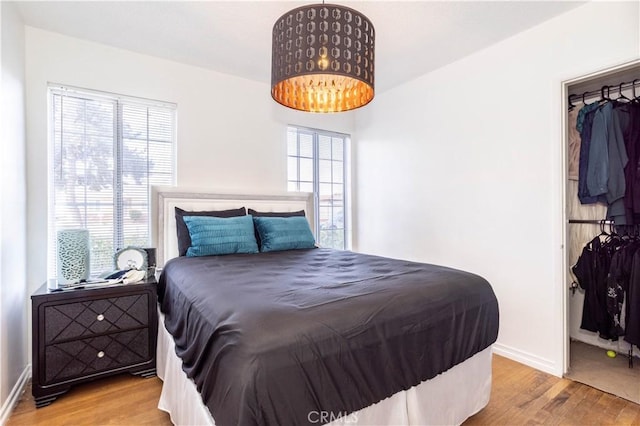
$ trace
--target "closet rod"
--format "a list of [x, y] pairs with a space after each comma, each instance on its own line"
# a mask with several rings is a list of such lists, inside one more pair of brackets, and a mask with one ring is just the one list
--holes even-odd
[[579, 94], [571, 94], [568, 96], [570, 105], [573, 97], [576, 100], [580, 100], [581, 98], [592, 97], [596, 95], [602, 95], [605, 90], [607, 91], [607, 97], [609, 97], [611, 92], [617, 93], [617, 91], [627, 89], [633, 88], [637, 83], [640, 89], [640, 78], [634, 80], [630, 82], [623, 82], [616, 85], [604, 85], [601, 89], [589, 91]]
[[572, 224], [594, 224], [601, 225], [599, 224], [608, 225], [615, 225], [614, 221], [610, 220], [592, 220], [574, 219], [570, 219], [568, 222]]

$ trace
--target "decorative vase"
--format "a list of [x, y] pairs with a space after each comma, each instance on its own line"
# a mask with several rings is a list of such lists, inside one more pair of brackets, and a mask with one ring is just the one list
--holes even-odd
[[83, 280], [87, 280], [90, 275], [90, 252], [89, 231], [85, 229], [65, 229], [57, 231], [57, 273], [58, 283], [64, 285], [75, 284]]

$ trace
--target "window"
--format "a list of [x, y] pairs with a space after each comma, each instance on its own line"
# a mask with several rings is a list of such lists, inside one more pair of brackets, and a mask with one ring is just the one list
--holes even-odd
[[339, 249], [345, 249], [349, 247], [347, 216], [347, 168], [348, 162], [346, 162], [349, 139], [348, 135], [303, 128], [289, 127], [287, 136], [288, 152], [288, 191], [313, 192], [315, 203], [315, 232], [318, 242], [321, 246]]
[[85, 228], [89, 230], [91, 242], [91, 275], [96, 275], [114, 268], [113, 257], [116, 250], [130, 245], [146, 247], [150, 242], [150, 185], [174, 185], [174, 161], [176, 105], [103, 93], [62, 87], [49, 87], [49, 94], [49, 276], [56, 277], [56, 230], [67, 228]]

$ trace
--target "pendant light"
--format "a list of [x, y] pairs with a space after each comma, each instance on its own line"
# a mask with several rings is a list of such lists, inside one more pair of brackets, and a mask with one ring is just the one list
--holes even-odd
[[284, 14], [276, 21], [273, 27], [271, 94], [274, 100], [283, 105], [300, 111], [329, 113], [352, 110], [368, 104], [374, 98], [374, 45], [375, 33], [373, 25], [366, 16], [351, 8], [330, 4], [315, 4], [294, 9]]

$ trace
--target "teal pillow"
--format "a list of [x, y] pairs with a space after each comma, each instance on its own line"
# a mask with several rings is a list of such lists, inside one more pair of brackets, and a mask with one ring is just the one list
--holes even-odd
[[308, 222], [306, 218], [302, 216], [295, 216], [293, 217], [254, 217], [253, 219], [261, 241], [260, 252], [266, 252], [297, 249], [307, 249], [315, 247], [315, 241]]
[[240, 253], [258, 253], [258, 248], [254, 233], [252, 217], [249, 215], [235, 217], [223, 218], [208, 216], [184, 216], [183, 218], [188, 229], [191, 241], [191, 245], [187, 251], [186, 256], [191, 257]]

